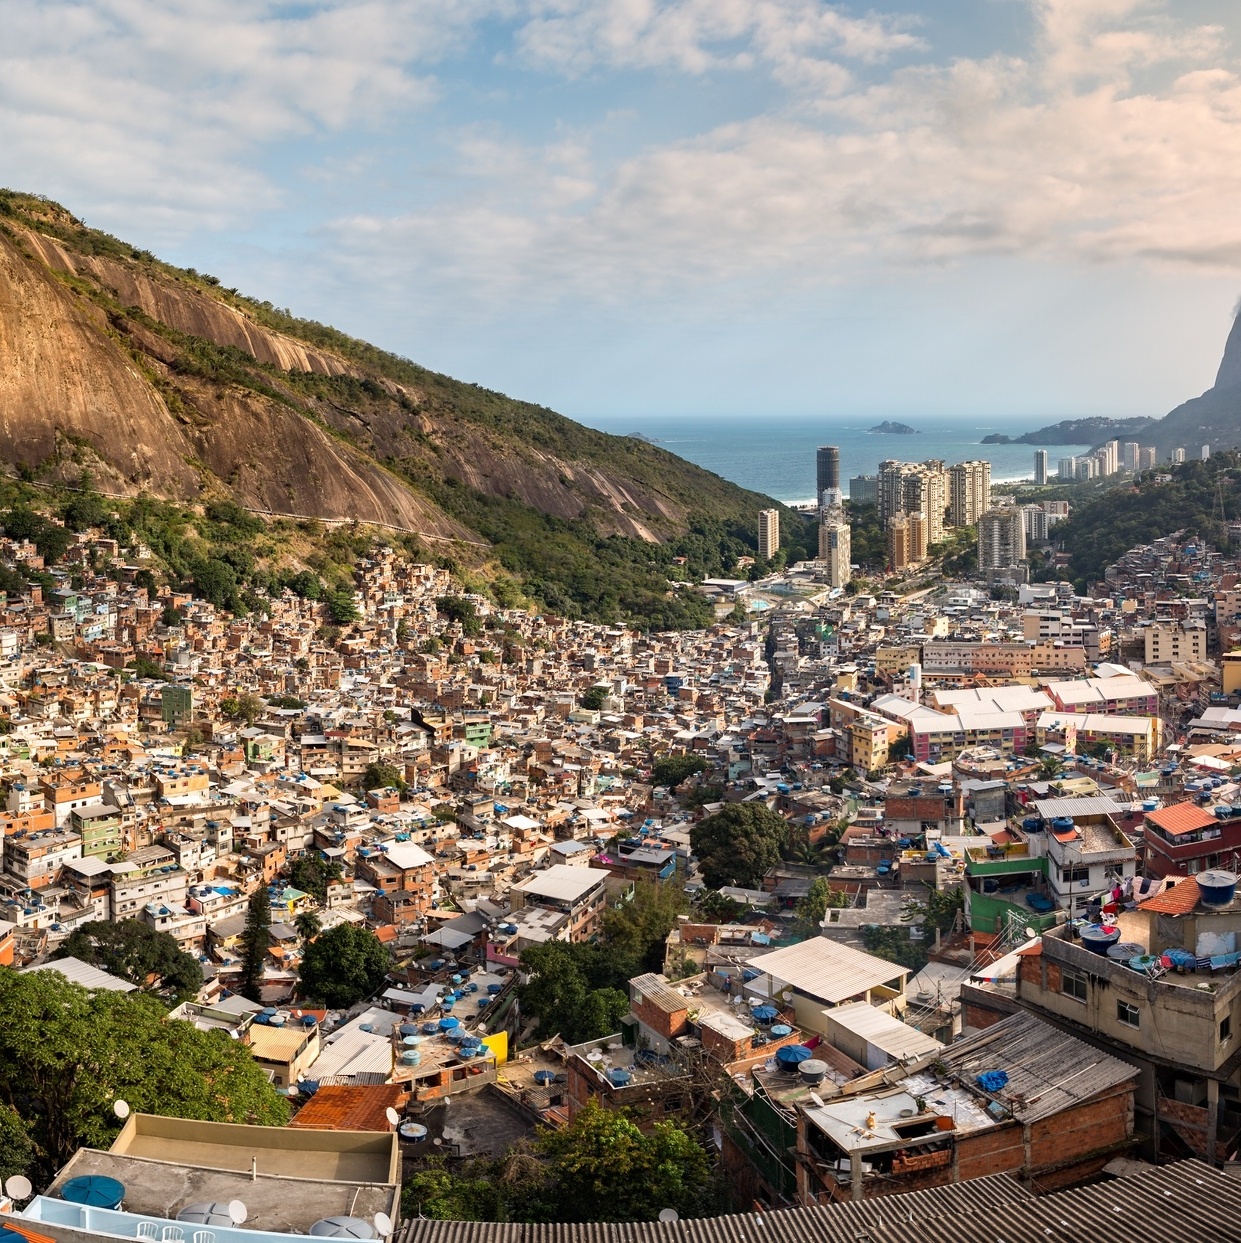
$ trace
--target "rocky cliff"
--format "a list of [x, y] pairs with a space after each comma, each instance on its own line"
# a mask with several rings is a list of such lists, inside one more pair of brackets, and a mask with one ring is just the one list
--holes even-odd
[[525, 508], [554, 520], [587, 523], [594, 532], [656, 542], [682, 534], [696, 522], [712, 519], [741, 531], [768, 501], [639, 440], [598, 434], [546, 410], [440, 376], [318, 324], [298, 320], [190, 270], [179, 270], [82, 224], [61, 207], [36, 197], [0, 191], [0, 458], [15, 466], [67, 477], [88, 464], [102, 490], [128, 494], [144, 490], [181, 501], [228, 495], [249, 507], [284, 514], [381, 522], [436, 538], [482, 540], [473, 515], [495, 505]]
[[1175, 448], [1184, 447], [1188, 458], [1197, 457], [1204, 443], [1214, 450], [1241, 447], [1241, 312], [1238, 312], [1229, 334], [1214, 385], [1200, 396], [1187, 401], [1142, 432], [1143, 443], [1156, 443], [1162, 460]]

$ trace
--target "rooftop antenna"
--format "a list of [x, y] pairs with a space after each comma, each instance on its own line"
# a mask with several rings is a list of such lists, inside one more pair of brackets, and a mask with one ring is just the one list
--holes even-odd
[[233, 1226], [240, 1226], [246, 1222], [248, 1215], [248, 1210], [244, 1202], [238, 1199], [235, 1199], [229, 1202], [228, 1209]]
[[385, 1116], [389, 1124], [394, 1127], [398, 1125], [400, 1121], [400, 1116], [394, 1108], [388, 1107], [385, 1111]]
[[380, 1237], [387, 1237], [392, 1233], [393, 1225], [391, 1218], [385, 1212], [379, 1212], [374, 1215], [373, 1222], [375, 1227]]
[[119, 1098], [114, 1101], [112, 1108], [115, 1115], [118, 1119], [123, 1120], [127, 1119], [131, 1112], [131, 1108], [127, 1101]]
[[4, 1184], [4, 1189], [9, 1198], [15, 1202], [26, 1199], [31, 1195], [33, 1188], [29, 1179], [23, 1175], [17, 1174], [9, 1178]]
[[679, 1214], [677, 1210], [673, 1208], [665, 1208], [660, 1210], [658, 1216], [658, 1220], [663, 1223], [670, 1224], [679, 1221]]

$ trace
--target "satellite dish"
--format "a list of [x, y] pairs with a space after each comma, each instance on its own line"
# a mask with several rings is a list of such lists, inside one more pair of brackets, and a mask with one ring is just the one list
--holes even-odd
[[1024, 933], [1027, 938], [1034, 938], [1037, 934], [1033, 927], [1028, 926], [1024, 929]]
[[231, 1220], [234, 1225], [242, 1225], [247, 1220], [248, 1212], [246, 1205], [240, 1200], [235, 1199], [229, 1202], [228, 1209]]
[[373, 1219], [374, 1225], [380, 1236], [385, 1237], [391, 1234], [393, 1227], [392, 1219], [386, 1214], [382, 1212], [377, 1212]]
[[676, 1223], [679, 1219], [679, 1213], [674, 1208], [665, 1208], [660, 1210], [658, 1217], [659, 1221], [665, 1223]]
[[33, 1188], [30, 1180], [23, 1175], [18, 1174], [9, 1178], [4, 1185], [6, 1194], [14, 1201], [25, 1199], [31, 1195]]
[[131, 1112], [130, 1105], [123, 1099], [116, 1099], [113, 1105], [113, 1112], [117, 1118], [123, 1120], [128, 1118]]
[[385, 1116], [390, 1125], [397, 1126], [400, 1121], [400, 1116], [394, 1108], [388, 1107], [385, 1112]]

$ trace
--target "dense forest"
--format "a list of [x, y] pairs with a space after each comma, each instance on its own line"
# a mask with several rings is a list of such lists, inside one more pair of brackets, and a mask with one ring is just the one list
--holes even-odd
[[1080, 583], [1100, 579], [1108, 566], [1133, 547], [1178, 531], [1200, 536], [1223, 548], [1228, 542], [1225, 523], [1241, 515], [1241, 452], [1218, 452], [1206, 461], [1195, 460], [1176, 466], [1163, 466], [1142, 476], [1133, 486], [1113, 488], [1075, 510], [1070, 518], [1055, 530], [1060, 546], [1071, 554], [1070, 573]]

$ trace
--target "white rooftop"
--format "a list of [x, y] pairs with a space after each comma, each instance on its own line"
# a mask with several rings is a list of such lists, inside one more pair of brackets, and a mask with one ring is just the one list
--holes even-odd
[[545, 870], [537, 873], [512, 888], [529, 895], [571, 902], [582, 897], [604, 882], [605, 874], [599, 870], [564, 864], [556, 864]]
[[823, 937], [814, 937], [800, 943], [752, 959], [749, 965], [799, 992], [833, 1004], [850, 1000], [872, 988], [902, 980], [911, 973], [904, 967]]

